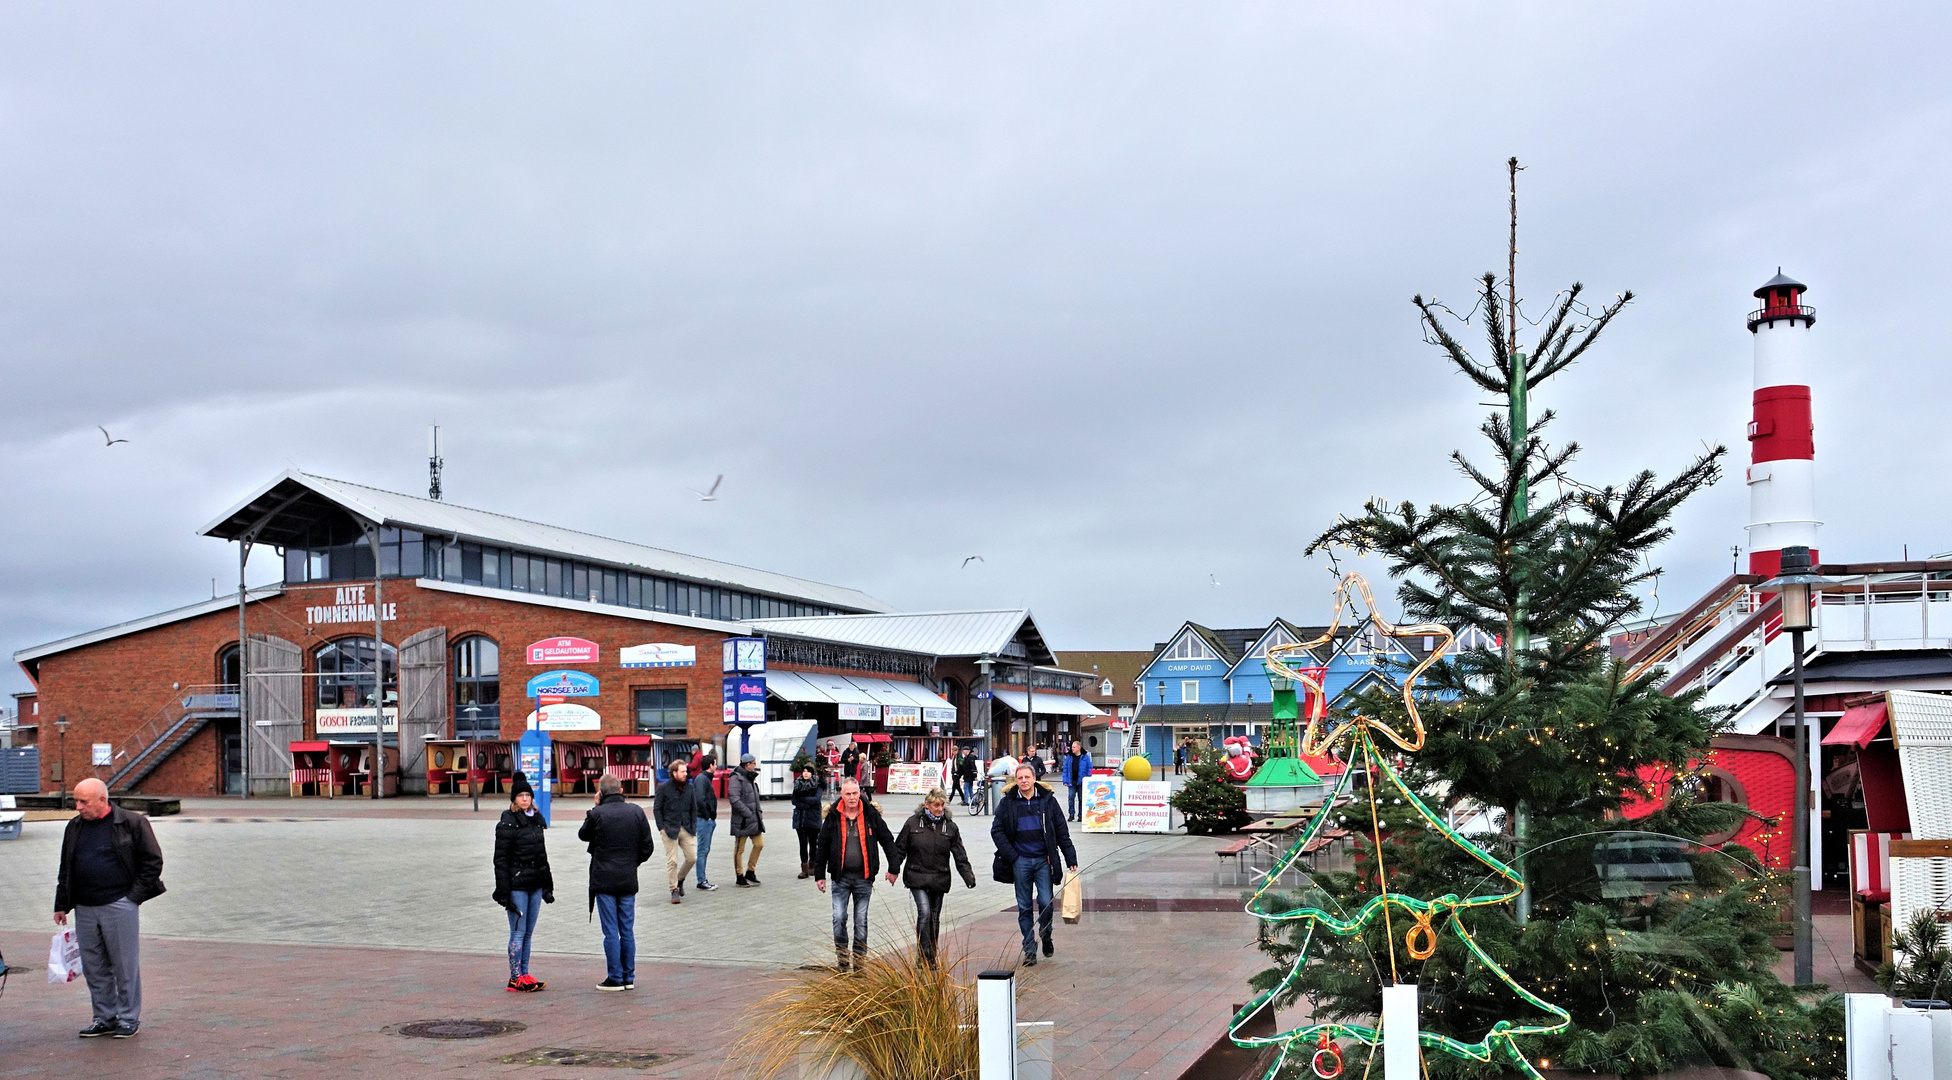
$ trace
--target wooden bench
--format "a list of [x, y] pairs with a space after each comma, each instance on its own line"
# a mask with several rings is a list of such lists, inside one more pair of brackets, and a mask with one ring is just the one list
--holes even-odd
[[[1223, 860], [1231, 858], [1234, 862], [1232, 885], [1238, 883], [1244, 869], [1242, 859], [1246, 852], [1254, 846], [1254, 840], [1250, 837], [1241, 837], [1216, 850], [1216, 856]], [[1219, 869], [1216, 868], [1216, 886], [1219, 882]]]

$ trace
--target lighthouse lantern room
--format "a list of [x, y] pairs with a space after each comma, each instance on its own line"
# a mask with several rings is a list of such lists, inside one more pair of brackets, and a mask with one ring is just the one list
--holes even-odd
[[1805, 286], [1778, 271], [1776, 275], [1753, 293], [1763, 304], [1749, 316], [1747, 325], [1754, 338], [1753, 413], [1748, 429], [1752, 460], [1747, 475], [1752, 510], [1748, 527], [1749, 573], [1771, 578], [1778, 574], [1783, 547], [1808, 546], [1813, 564], [1819, 564], [1814, 498], [1814, 449], [1811, 405], [1809, 335], [1815, 320], [1813, 309], [1801, 303]]

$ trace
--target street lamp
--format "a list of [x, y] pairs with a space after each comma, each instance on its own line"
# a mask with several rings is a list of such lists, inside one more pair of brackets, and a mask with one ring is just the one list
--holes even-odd
[[[56, 724], [60, 739], [60, 764], [57, 791], [64, 793], [67, 786], [65, 767], [66, 756], [65, 749], [65, 737], [69, 722], [64, 713], [57, 718]], [[57, 802], [57, 807], [62, 806], [66, 804]]]
[[1779, 595], [1782, 627], [1792, 638], [1793, 708], [1796, 750], [1794, 755], [1796, 796], [1793, 813], [1793, 903], [1794, 983], [1798, 986], [1809, 986], [1813, 981], [1811, 832], [1812, 818], [1810, 775], [1811, 742], [1806, 714], [1803, 665], [1805, 633], [1815, 628], [1814, 595], [1832, 581], [1814, 573], [1808, 546], [1789, 546], [1782, 548], [1778, 575], [1757, 588]]

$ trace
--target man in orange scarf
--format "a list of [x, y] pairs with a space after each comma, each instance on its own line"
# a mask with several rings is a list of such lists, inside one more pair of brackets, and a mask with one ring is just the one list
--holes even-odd
[[[858, 966], [867, 953], [867, 923], [874, 878], [880, 872], [882, 852], [888, 857], [887, 881], [893, 884], [901, 867], [901, 856], [877, 807], [862, 795], [859, 783], [849, 778], [842, 783], [840, 798], [826, 815], [817, 844], [813, 872], [817, 888], [827, 893], [829, 875], [833, 878], [832, 925], [838, 966], [842, 972]], [[848, 931], [850, 904], [853, 926], [851, 951]]]

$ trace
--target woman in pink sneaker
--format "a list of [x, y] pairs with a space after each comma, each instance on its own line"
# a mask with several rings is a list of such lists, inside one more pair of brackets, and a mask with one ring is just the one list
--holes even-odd
[[553, 879], [546, 851], [546, 820], [535, 810], [532, 789], [525, 774], [517, 770], [512, 783], [511, 808], [503, 813], [497, 825], [494, 860], [496, 884], [492, 898], [507, 910], [510, 930], [508, 953], [510, 976], [507, 985], [508, 992], [539, 992], [547, 985], [529, 974], [530, 945], [543, 903], [553, 903]]

